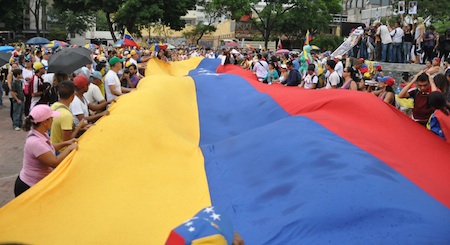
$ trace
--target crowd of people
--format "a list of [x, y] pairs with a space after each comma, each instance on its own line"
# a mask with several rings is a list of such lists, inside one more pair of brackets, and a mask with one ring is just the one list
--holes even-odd
[[339, 55], [333, 58], [318, 52], [312, 52], [312, 60], [308, 62], [306, 70], [301, 68], [302, 61], [296, 54], [274, 55], [265, 57], [259, 54], [252, 59], [241, 64], [243, 68], [252, 70], [260, 82], [270, 85], [276, 83], [286, 86], [297, 86], [307, 89], [340, 89], [360, 91], [373, 94], [385, 102], [405, 112], [415, 121], [425, 126], [442, 138], [450, 143], [450, 118], [449, 114], [450, 104], [450, 58], [446, 59], [443, 67], [439, 58], [434, 58], [432, 63], [416, 74], [412, 75], [408, 71], [404, 72], [401, 81], [397, 82], [394, 78], [383, 74], [383, 68], [379, 62], [369, 66], [363, 58], [346, 58]]
[[436, 31], [435, 27], [431, 25], [427, 27], [424, 22], [423, 18], [419, 17], [415, 20], [412, 14], [411, 24], [405, 23], [403, 15], [401, 15], [401, 20], [394, 23], [392, 27], [387, 20], [384, 24], [380, 21], [374, 21], [370, 26], [366, 28], [364, 34], [360, 35], [358, 42], [349, 52], [350, 56], [356, 58], [363, 58], [367, 60], [397, 63], [419, 63], [423, 64], [428, 61], [430, 62], [436, 57], [444, 60], [449, 57], [450, 49], [450, 28], [447, 28], [444, 33], [440, 34]]
[[12, 128], [18, 131], [22, 129], [29, 131], [25, 145], [23, 167], [16, 182], [15, 195], [19, 195], [44, 177], [54, 168], [76, 147], [77, 138], [81, 135], [102, 116], [108, 115], [107, 107], [119, 97], [136, 89], [146, 69], [146, 61], [153, 58], [159, 59], [165, 62], [174, 62], [188, 59], [194, 56], [221, 60], [222, 65], [237, 65], [254, 73], [257, 80], [268, 85], [279, 86], [300, 87], [304, 89], [329, 89], [354, 90], [373, 94], [385, 102], [411, 113], [412, 119], [427, 127], [443, 139], [450, 143], [450, 118], [449, 114], [450, 102], [450, 60], [446, 59], [443, 67], [437, 57], [426, 68], [412, 77], [407, 71], [398, 84], [393, 77], [384, 76], [382, 66], [378, 63], [369, 66], [365, 60], [343, 56], [330, 57], [329, 52], [312, 51], [309, 58], [305, 54], [265, 52], [251, 49], [187, 49], [181, 48], [170, 50], [151, 51], [147, 49], [102, 49], [101, 47], [91, 50], [91, 62], [69, 74], [52, 74], [47, 72], [49, 59], [53, 51], [31, 47], [24, 49], [17, 47], [11, 55], [11, 62], [3, 67], [2, 74], [5, 96], [9, 96]]

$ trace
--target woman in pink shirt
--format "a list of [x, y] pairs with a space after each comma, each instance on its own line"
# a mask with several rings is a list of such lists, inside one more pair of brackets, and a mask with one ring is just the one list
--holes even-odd
[[[73, 149], [77, 149], [76, 139], [72, 139], [58, 144], [52, 145], [49, 136], [46, 132], [51, 129], [53, 118], [60, 116], [60, 112], [52, 111], [50, 107], [46, 105], [36, 105], [31, 111], [28, 117], [26, 117], [23, 127], [24, 131], [30, 131], [26, 139], [24, 148], [23, 165], [15, 184], [14, 192], [16, 197], [34, 185], [49, 174], [52, 170], [52, 168], [56, 168], [59, 164]], [[62, 153], [56, 156], [54, 152], [64, 147], [67, 147]]]

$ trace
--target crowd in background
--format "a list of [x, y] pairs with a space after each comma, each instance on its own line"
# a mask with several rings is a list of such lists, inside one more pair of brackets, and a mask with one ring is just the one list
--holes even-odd
[[379, 21], [374, 21], [359, 38], [358, 44], [353, 47], [349, 52], [349, 57], [362, 58], [368, 60], [397, 63], [419, 63], [423, 64], [427, 61], [431, 61], [437, 57], [444, 61], [449, 56], [450, 50], [450, 28], [447, 28], [444, 33], [440, 33], [436, 32], [435, 27], [431, 25], [427, 27], [424, 22], [424, 19], [420, 17], [416, 20], [412, 19], [412, 24], [407, 24], [404, 20], [403, 15], [401, 15], [401, 20], [396, 22], [393, 27], [387, 21], [383, 23]]

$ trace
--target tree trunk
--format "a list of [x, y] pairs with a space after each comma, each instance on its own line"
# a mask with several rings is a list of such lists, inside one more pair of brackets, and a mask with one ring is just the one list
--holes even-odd
[[115, 43], [117, 42], [117, 39], [114, 32], [113, 28], [113, 24], [110, 17], [110, 13], [106, 12], [108, 13], [105, 13], [108, 24], [109, 30], [111, 34], [114, 44]]
[[196, 43], [198, 46], [199, 42], [204, 35], [204, 33], [200, 35], [199, 38], [196, 39]]
[[268, 44], [270, 36], [270, 30], [267, 28], [266, 27], [264, 38], [264, 45], [265, 51], [268, 51]]
[[36, 34], [38, 36], [40, 36], [40, 30], [39, 26], [40, 18], [39, 19], [40, 15], [40, 8], [41, 6], [40, 1], [35, 1], [34, 12], [34, 14], [32, 10], [31, 12], [32, 12], [35, 18], [35, 22]]

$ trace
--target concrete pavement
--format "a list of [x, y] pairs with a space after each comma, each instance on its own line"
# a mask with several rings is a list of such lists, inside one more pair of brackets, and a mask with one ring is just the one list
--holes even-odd
[[12, 122], [9, 114], [10, 106], [9, 100], [7, 96], [2, 96], [3, 106], [0, 110], [0, 207], [3, 206], [14, 198], [13, 190], [15, 181], [22, 166], [23, 152], [23, 147], [27, 133], [23, 131], [15, 131], [12, 127]]

